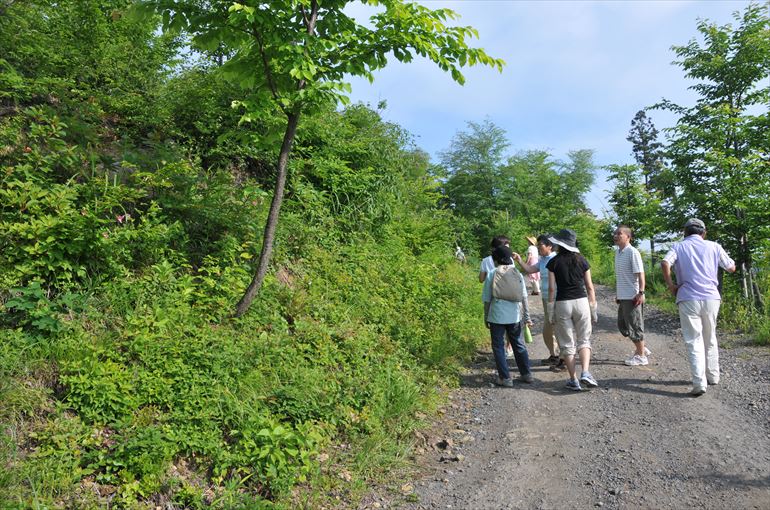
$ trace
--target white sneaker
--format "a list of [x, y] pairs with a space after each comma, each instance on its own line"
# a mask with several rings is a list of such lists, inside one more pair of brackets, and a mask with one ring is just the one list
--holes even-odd
[[652, 354], [650, 350], [646, 347], [644, 349], [644, 356], [650, 356]]
[[632, 366], [641, 366], [648, 365], [648, 360], [646, 356], [640, 356], [636, 354], [629, 358], [624, 361], [625, 365]]

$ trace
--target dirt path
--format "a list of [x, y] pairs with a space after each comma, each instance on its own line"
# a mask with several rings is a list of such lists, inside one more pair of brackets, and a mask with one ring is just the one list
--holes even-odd
[[632, 343], [616, 333], [614, 292], [602, 287], [597, 289], [600, 319], [594, 329], [592, 371], [601, 387], [578, 393], [565, 390], [566, 372], [554, 373], [538, 363], [547, 355], [538, 325], [542, 323], [542, 309], [538, 298], [531, 299], [536, 335], [530, 350], [536, 381], [533, 385], [518, 383], [512, 388], [492, 387], [493, 364], [489, 348], [470, 366], [443, 417], [418, 450], [418, 462], [424, 468], [422, 477], [400, 487], [405, 497], [370, 498], [367, 508], [431, 509], [435, 508], [476, 509], [595, 508], [632, 509], [705, 508], [770, 509], [770, 350], [748, 346], [721, 348], [722, 382], [697, 399], [690, 396], [690, 376], [677, 319], [648, 309], [646, 315], [646, 342], [652, 353], [647, 367], [627, 367], [621, 362], [632, 353]]

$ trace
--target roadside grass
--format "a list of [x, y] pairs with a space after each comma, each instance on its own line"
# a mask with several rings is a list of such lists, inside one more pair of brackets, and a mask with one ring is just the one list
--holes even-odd
[[[339, 267], [342, 256], [316, 252], [314, 270], [294, 266], [290, 285], [269, 277], [254, 311], [238, 321], [227, 321], [214, 306], [228, 299], [226, 285], [203, 301], [201, 285], [181, 271], [159, 264], [143, 275], [112, 283], [96, 292], [78, 314], [50, 312], [50, 319], [61, 324], [55, 331], [41, 331], [29, 324], [3, 330], [6, 340], [0, 347], [0, 419], [2, 426], [0, 481], [0, 507], [5, 508], [271, 508], [340, 508], [339, 496], [348, 503], [361, 499], [373, 480], [387, 482], [389, 474], [408, 468], [414, 430], [425, 426], [438, 401], [436, 390], [447, 383], [483, 336], [475, 273], [447, 258], [438, 272], [434, 260], [383, 263], [377, 272], [349, 265], [345, 274], [330, 269]], [[341, 284], [337, 279], [356, 273], [362, 286]]]

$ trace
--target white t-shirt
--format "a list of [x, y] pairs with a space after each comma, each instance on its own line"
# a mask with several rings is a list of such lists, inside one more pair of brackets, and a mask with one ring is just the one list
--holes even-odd
[[480, 272], [484, 272], [488, 274], [491, 273], [495, 266], [492, 256], [491, 255], [486, 257], [481, 261], [480, 270]]

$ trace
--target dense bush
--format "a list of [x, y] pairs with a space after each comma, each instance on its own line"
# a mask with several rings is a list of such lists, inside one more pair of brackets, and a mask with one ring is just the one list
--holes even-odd
[[[363, 478], [397, 458], [433, 405], [436, 388], [456, 382], [457, 369], [488, 336], [482, 325], [476, 265], [460, 265], [451, 255], [459, 239], [470, 255], [491, 232], [511, 235], [516, 251], [525, 251], [524, 236], [573, 227], [597, 276], [611, 273], [611, 257], [600, 237], [602, 225], [586, 211], [580, 195], [592, 180], [589, 153], [579, 152], [557, 165], [545, 152], [519, 155], [501, 166], [500, 178], [508, 181], [502, 207], [477, 223], [446, 206], [442, 173], [399, 126], [382, 121], [379, 112], [359, 104], [338, 112], [331, 104], [302, 119], [297, 135], [272, 265], [258, 297], [247, 314], [233, 320], [233, 309], [251, 277], [260, 248], [274, 170], [277, 116], [267, 109], [249, 124], [238, 124], [238, 111], [229, 108], [236, 91], [217, 74], [219, 62], [203, 59], [190, 69], [174, 65], [178, 40], [157, 36], [155, 19], [138, 21], [124, 15], [127, 0], [89, 0], [66, 3], [38, 0], [0, 6], [0, 312], [0, 422], [0, 505], [4, 508], [267, 508], [318, 499], [341, 467]], [[560, 197], [559, 207], [540, 209], [535, 221], [521, 188], [535, 185]], [[306, 498], [295, 493], [301, 483]]]
[[[296, 483], [320, 477], [320, 461], [334, 444], [355, 442], [359, 448], [348, 461], [377, 458], [395, 442], [408, 440], [441, 375], [448, 376], [483, 337], [475, 272], [453, 261], [451, 215], [437, 208], [436, 182], [428, 173], [428, 162], [399, 127], [382, 122], [376, 112], [359, 105], [340, 113], [331, 108], [305, 121], [298, 143], [272, 271], [250, 313], [237, 320], [230, 319], [232, 308], [249, 279], [254, 256], [258, 253], [269, 194], [264, 191], [261, 147], [225, 162], [224, 153], [232, 138], [203, 137], [202, 124], [166, 124], [168, 141], [132, 140], [135, 130], [97, 122], [75, 133], [63, 118], [74, 111], [31, 105], [0, 121], [4, 157], [1, 183], [0, 231], [4, 342], [0, 352], [4, 463], [0, 471], [2, 507], [23, 508], [34, 506], [139, 508], [161, 502], [180, 507], [265, 507], [286, 501]], [[185, 119], [176, 106], [156, 110], [167, 119]], [[96, 102], [92, 113], [97, 119], [110, 104]], [[175, 90], [193, 94], [180, 77], [174, 83]]]

